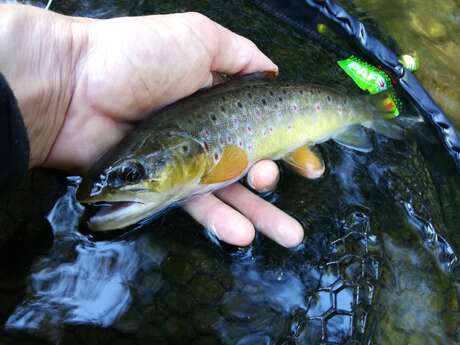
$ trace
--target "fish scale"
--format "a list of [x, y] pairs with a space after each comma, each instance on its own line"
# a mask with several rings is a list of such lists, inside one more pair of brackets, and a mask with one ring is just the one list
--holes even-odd
[[[149, 117], [96, 163], [79, 187], [77, 198], [83, 203], [104, 202], [105, 207], [88, 221], [92, 230], [109, 230], [127, 226], [197, 194], [209, 192], [222, 188], [242, 177], [255, 162], [264, 159], [285, 159], [286, 163], [303, 176], [314, 178], [315, 174], [308, 171], [312, 166], [324, 170], [320, 158], [306, 147], [323, 142], [331, 138], [346, 146], [366, 151], [370, 143], [368, 139], [360, 137], [366, 132], [357, 130], [355, 125], [360, 124], [370, 127], [371, 122], [379, 119], [381, 109], [376, 105], [384, 96], [374, 98], [340, 95], [325, 87], [317, 85], [274, 81], [265, 74], [258, 73], [236, 79], [196, 93], [161, 110]], [[392, 132], [381, 123], [387, 133]]]
[[[216, 163], [220, 159], [225, 145], [234, 144], [242, 147], [247, 153], [250, 161], [254, 161], [275, 156], [279, 158], [293, 149], [307, 143], [313, 143], [322, 137], [318, 127], [342, 128], [344, 124], [350, 125], [368, 119], [370, 114], [362, 114], [351, 109], [347, 112], [339, 109], [338, 105], [346, 103], [346, 97], [337, 95], [331, 91], [318, 91], [319, 85], [310, 86], [271, 82], [262, 83], [256, 83], [231, 91], [231, 95], [219, 93], [207, 97], [206, 114], [203, 114], [203, 104], [201, 99], [197, 99], [188, 107], [189, 112], [181, 115], [193, 119], [193, 121], [183, 121], [175, 115], [170, 117], [170, 112], [163, 113], [161, 117], [154, 117], [153, 121], [163, 124], [159, 127], [170, 127], [177, 126], [182, 130], [191, 134], [207, 145]], [[327, 124], [323, 123], [321, 117], [326, 120]]]

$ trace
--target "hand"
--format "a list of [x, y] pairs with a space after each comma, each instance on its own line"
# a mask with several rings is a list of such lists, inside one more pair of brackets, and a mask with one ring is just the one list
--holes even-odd
[[[0, 11], [4, 25], [0, 38], [9, 54], [0, 54], [0, 68], [16, 95], [28, 132], [31, 151], [30, 167], [45, 166], [69, 170], [86, 169], [105, 151], [121, 139], [132, 126], [149, 112], [191, 94], [201, 88], [213, 85], [213, 73], [241, 74], [259, 71], [277, 71], [277, 67], [251, 42], [197, 13], [118, 18], [107, 20], [68, 17], [27, 6], [13, 5], [0, 5]], [[212, 195], [201, 196], [189, 201], [184, 207], [186, 211], [222, 240], [235, 245], [247, 245], [253, 240], [256, 228], [282, 245], [288, 247], [298, 245], [303, 237], [302, 226], [294, 219], [237, 183]], [[258, 191], [275, 188], [279, 174], [276, 164], [270, 161], [263, 161], [255, 165], [248, 174], [249, 183]]]

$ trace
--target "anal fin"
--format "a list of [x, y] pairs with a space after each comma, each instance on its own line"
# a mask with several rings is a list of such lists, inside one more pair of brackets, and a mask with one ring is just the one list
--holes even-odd
[[306, 177], [310, 179], [315, 179], [320, 177], [324, 173], [325, 169], [325, 165], [320, 153], [316, 149], [306, 146], [302, 146], [288, 155], [283, 158], [283, 161], [295, 172], [302, 176]]

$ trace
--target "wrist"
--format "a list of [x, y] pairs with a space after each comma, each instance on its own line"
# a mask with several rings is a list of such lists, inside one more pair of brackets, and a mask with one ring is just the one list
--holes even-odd
[[29, 6], [17, 5], [0, 5], [0, 14], [2, 18], [2, 24], [0, 28], [0, 40], [2, 44], [0, 59], [0, 70], [10, 85], [17, 100], [28, 134], [30, 154], [29, 167], [39, 166], [44, 164], [62, 125], [72, 97], [74, 81], [74, 73], [80, 52], [81, 46], [77, 31], [72, 18]]

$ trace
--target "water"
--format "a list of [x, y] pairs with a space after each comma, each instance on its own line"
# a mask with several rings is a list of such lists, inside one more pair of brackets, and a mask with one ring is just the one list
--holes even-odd
[[[33, 229], [16, 242], [17, 251], [12, 250], [2, 257], [0, 288], [0, 319], [5, 323], [0, 343], [17, 344], [317, 344], [460, 344], [458, 292], [460, 233], [456, 232], [460, 219], [460, 181], [441, 148], [425, 138], [427, 130], [423, 128], [403, 142], [395, 142], [379, 136], [372, 136], [377, 149], [366, 155], [327, 143], [321, 146], [327, 168], [325, 176], [317, 181], [310, 181], [284, 170], [278, 191], [271, 197], [277, 205], [297, 218], [306, 229], [306, 237], [299, 247], [289, 251], [258, 235], [252, 247], [237, 249], [210, 241], [202, 229], [180, 210], [175, 210], [134, 232], [104, 236], [86, 233], [80, 223], [83, 210], [74, 200], [77, 178], [60, 181], [65, 188], [57, 199], [57, 182], [40, 175], [12, 196], [0, 201], [0, 217], [5, 212], [10, 218], [7, 229], [30, 223]], [[279, 63], [285, 79], [334, 81], [338, 88], [351, 88], [349, 82], [337, 69], [333, 57], [243, 1], [174, 1], [150, 3], [138, 2], [69, 2], [52, 4], [66, 13], [83, 13], [104, 17], [120, 14], [134, 14], [192, 9], [206, 13], [219, 22], [252, 39]], [[40, 225], [26, 220], [37, 216], [23, 210], [22, 203], [32, 197], [42, 204], [54, 204], [48, 215], [53, 239], [41, 237], [47, 231]], [[313, 61], [322, 68], [310, 68]], [[46, 202], [40, 198], [51, 195]]]
[[[431, 95], [440, 105], [457, 127], [460, 128], [460, 90], [458, 83], [460, 72], [457, 67], [457, 63], [460, 57], [460, 11], [459, 2], [455, 0], [447, 0], [432, 2], [417, 0], [392, 0], [388, 1], [364, 0], [357, 0], [352, 2], [359, 17], [364, 20], [378, 22], [380, 29], [384, 32], [391, 33], [391, 37], [396, 43], [396, 49], [399, 54], [409, 54], [417, 57], [420, 62], [420, 67], [416, 74]], [[390, 41], [386, 35], [388, 42], [394, 46]]]

